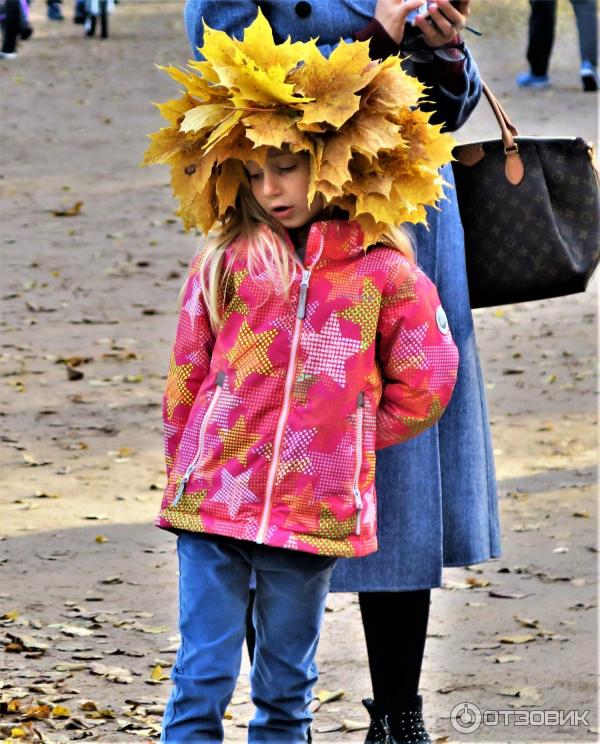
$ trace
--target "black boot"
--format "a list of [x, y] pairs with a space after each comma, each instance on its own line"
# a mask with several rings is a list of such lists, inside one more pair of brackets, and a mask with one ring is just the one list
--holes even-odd
[[432, 744], [432, 741], [425, 727], [422, 715], [422, 698], [419, 694], [384, 710], [380, 709], [373, 700], [367, 699], [362, 701], [371, 716], [371, 725], [367, 734], [365, 744]]

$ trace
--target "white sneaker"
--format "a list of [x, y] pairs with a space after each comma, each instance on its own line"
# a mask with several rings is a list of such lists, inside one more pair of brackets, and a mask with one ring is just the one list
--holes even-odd
[[0, 59], [8, 59], [12, 60], [17, 58], [18, 54], [15, 52], [10, 53], [6, 52], [0, 52]]

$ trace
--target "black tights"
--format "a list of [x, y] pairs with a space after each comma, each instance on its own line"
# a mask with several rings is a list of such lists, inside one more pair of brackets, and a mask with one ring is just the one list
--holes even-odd
[[[417, 694], [424, 653], [430, 605], [430, 590], [393, 592], [359, 592], [359, 600], [367, 648], [374, 698], [379, 707], [386, 708]], [[250, 658], [254, 655], [255, 633], [252, 621], [252, 612], [255, 594], [252, 589], [246, 616], [246, 641]]]

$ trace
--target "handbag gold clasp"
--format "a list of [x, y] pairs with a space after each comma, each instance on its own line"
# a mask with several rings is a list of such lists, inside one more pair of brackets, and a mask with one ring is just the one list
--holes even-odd
[[514, 142], [512, 146], [508, 147], [505, 146], [503, 147], [505, 155], [514, 154], [518, 153], [519, 151], [518, 143]]

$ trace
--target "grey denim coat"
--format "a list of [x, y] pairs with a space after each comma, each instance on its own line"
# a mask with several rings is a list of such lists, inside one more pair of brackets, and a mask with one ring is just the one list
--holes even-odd
[[[332, 591], [393, 591], [431, 588], [440, 585], [442, 567], [475, 564], [501, 554], [494, 464], [484, 387], [474, 333], [465, 268], [463, 233], [456, 201], [451, 166], [446, 166], [441, 173], [450, 186], [445, 189], [448, 200], [440, 203], [441, 211], [429, 210], [429, 231], [421, 225], [414, 230], [417, 262], [436, 284], [460, 354], [458, 381], [450, 404], [439, 424], [410, 442], [383, 450], [377, 454], [376, 490], [378, 495], [379, 551], [362, 559], [339, 559], [332, 577]], [[202, 45], [203, 21], [240, 39], [260, 6], [272, 25], [276, 41], [318, 38], [321, 49], [328, 54], [340, 38], [351, 39], [353, 34], [366, 26], [374, 16], [375, 0], [186, 0], [184, 13], [188, 35], [194, 51]], [[429, 94], [435, 102], [436, 120], [446, 122], [446, 129], [457, 130], [466, 120], [481, 96], [481, 83], [477, 66], [467, 50], [463, 95], [456, 95], [437, 84]], [[408, 72], [418, 74], [418, 66]]]

